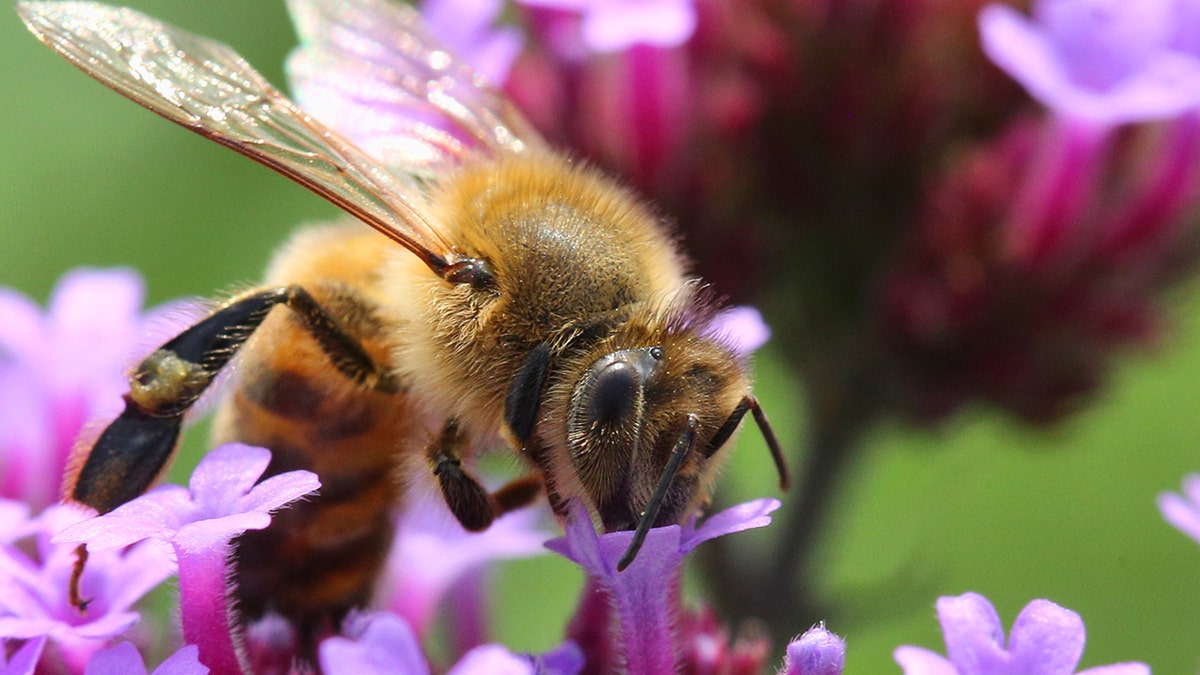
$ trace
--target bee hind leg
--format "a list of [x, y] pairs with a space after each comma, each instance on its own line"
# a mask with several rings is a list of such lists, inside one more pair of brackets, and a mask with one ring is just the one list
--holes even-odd
[[67, 483], [65, 494], [71, 499], [106, 513], [143, 493], [161, 472], [175, 449], [184, 416], [275, 306], [282, 303], [292, 309], [342, 374], [368, 388], [384, 389], [395, 388], [390, 376], [378, 369], [359, 342], [345, 332], [303, 288], [295, 285], [256, 291], [230, 301], [161, 346], [139, 364], [131, 376], [124, 412], [102, 432]]
[[[398, 388], [390, 375], [379, 369], [356, 339], [350, 336], [301, 286], [292, 285], [254, 291], [231, 300], [162, 345], [138, 365], [130, 377], [130, 392], [125, 395], [125, 410], [99, 434], [94, 443], [76, 448], [64, 486], [64, 497], [106, 514], [145, 492], [164, 469], [176, 449], [185, 413], [190, 409], [276, 305], [283, 304], [290, 308], [343, 375], [369, 389], [392, 390]], [[81, 611], [87, 602], [78, 595], [77, 585], [87, 551], [81, 550], [72, 583], [72, 600]]]
[[467, 531], [477, 532], [486, 530], [496, 518], [508, 512], [532, 503], [542, 493], [542, 480], [537, 474], [531, 474], [515, 479], [492, 494], [462, 467], [461, 450], [463, 439], [456, 423], [452, 420], [446, 424], [440, 436], [427, 448], [427, 454], [445, 501], [450, 511]]

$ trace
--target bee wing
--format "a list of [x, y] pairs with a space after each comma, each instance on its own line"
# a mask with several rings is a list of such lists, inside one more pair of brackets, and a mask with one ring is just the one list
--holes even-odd
[[394, 168], [424, 177], [456, 163], [472, 151], [519, 152], [545, 143], [514, 106], [468, 65], [454, 57], [429, 30], [411, 6], [388, 0], [287, 0], [301, 43], [288, 60], [288, 71], [293, 91], [305, 108], [334, 127], [346, 131], [354, 141]]
[[463, 255], [421, 213], [422, 196], [388, 169], [296, 107], [229, 47], [181, 30], [127, 8], [117, 8], [89, 2], [19, 2], [16, 8], [29, 29], [42, 41], [100, 82], [160, 115], [263, 164], [313, 191], [408, 248], [440, 275]]

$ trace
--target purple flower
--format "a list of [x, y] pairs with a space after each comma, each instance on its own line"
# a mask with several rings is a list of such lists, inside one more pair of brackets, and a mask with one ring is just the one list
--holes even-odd
[[[1046, 600], [1034, 600], [1023, 609], [1015, 621], [1006, 647], [1003, 643], [1004, 631], [997, 614], [988, 600], [975, 592], [938, 598], [937, 609], [946, 643], [948, 658], [921, 647], [901, 646], [895, 650], [894, 657], [906, 675], [1068, 675], [1073, 674], [1084, 649], [1085, 629], [1079, 615]], [[1080, 671], [1080, 675], [1149, 675], [1150, 669], [1141, 663], [1123, 663]]]
[[741, 356], [748, 356], [767, 342], [772, 334], [770, 328], [765, 322], [761, 314], [756, 308], [748, 306], [737, 306], [718, 313], [707, 329], [708, 334], [723, 339]]
[[812, 628], [788, 645], [784, 663], [784, 672], [780, 675], [840, 675], [844, 667], [846, 646], [844, 640], [826, 629], [823, 624]]
[[[394, 673], [409, 675], [426, 675], [431, 672], [412, 629], [402, 618], [390, 613], [351, 616], [344, 627], [346, 635], [327, 638], [319, 646], [319, 659], [325, 675], [390, 675]], [[514, 654], [500, 645], [482, 645], [470, 651], [448, 671], [448, 675], [534, 674], [547, 675], [574, 675], [582, 669], [582, 659], [575, 648], [568, 644], [540, 657]]]
[[[143, 595], [170, 575], [172, 568], [169, 551], [155, 542], [146, 542], [121, 550], [98, 551], [90, 557], [81, 580], [82, 596], [90, 601], [83, 615], [70, 604], [68, 595], [69, 583], [75, 562], [75, 546], [52, 542], [52, 536], [88, 517], [80, 509], [67, 506], [53, 506], [32, 520], [0, 522], [0, 639], [27, 639], [48, 636], [59, 660], [78, 670], [105, 641], [122, 633], [138, 620], [139, 615], [131, 608]], [[0, 500], [0, 517], [9, 518], [21, 512]], [[20, 539], [33, 537], [32, 546], [20, 546]]]
[[1184, 478], [1182, 495], [1170, 492], [1161, 493], [1158, 497], [1158, 506], [1165, 520], [1173, 526], [1196, 541], [1200, 544], [1200, 474], [1191, 474]]
[[696, 29], [697, 18], [693, 0], [517, 0], [525, 6], [576, 13], [582, 17], [580, 28], [583, 44], [592, 51], [600, 53], [621, 51], [640, 44], [661, 47], [676, 47], [687, 41]]
[[286, 472], [258, 482], [270, 462], [269, 450], [238, 444], [228, 444], [212, 450], [193, 471], [188, 488], [172, 485], [162, 486], [102, 516], [78, 524], [59, 535], [55, 541], [85, 543], [90, 551], [109, 551], [149, 537], [169, 542], [179, 564], [181, 614], [185, 641], [199, 646], [201, 662], [218, 672], [237, 672], [240, 661], [233, 644], [233, 627], [227, 603], [227, 563], [231, 539], [248, 530], [264, 529], [271, 522], [269, 513], [320, 487], [315, 474], [307, 471]]
[[431, 31], [455, 54], [491, 83], [498, 85], [504, 82], [511, 66], [524, 44], [519, 32], [511, 27], [495, 26], [503, 7], [503, 0], [424, 0], [419, 5], [420, 13]]
[[[124, 642], [107, 649], [97, 652], [87, 665], [83, 675], [146, 675], [147, 671], [143, 660], [136, 647], [130, 643]], [[168, 658], [149, 675], [204, 675], [211, 671], [198, 660], [198, 648], [194, 645], [187, 645]]]
[[144, 285], [140, 275], [129, 269], [98, 270], [82, 268], [64, 274], [53, 291], [45, 313], [32, 300], [13, 290], [0, 288], [0, 497], [19, 498], [38, 509], [56, 501], [67, 457], [86, 422], [115, 415], [121, 411], [121, 394], [127, 390], [126, 372], [133, 362], [175, 331], [176, 326], [190, 316], [186, 303], [172, 303], [143, 312]]
[[382, 586], [387, 592], [381, 603], [402, 617], [422, 635], [427, 629], [435, 611], [448, 591], [460, 583], [464, 576], [480, 571], [488, 561], [530, 557], [544, 553], [544, 544], [551, 536], [549, 531], [540, 527], [541, 511], [534, 509], [521, 509], [498, 518], [488, 529], [480, 533], [468, 533], [454, 518], [439, 495], [414, 485], [398, 524], [394, 547], [389, 558], [387, 578]]
[[1035, 0], [1032, 21], [1010, 7], [999, 5], [986, 6], [978, 18], [984, 51], [1002, 69], [1021, 83], [1035, 99], [1057, 112], [1111, 125], [1172, 117], [1200, 105], [1200, 60], [1175, 48], [1177, 15], [1188, 10], [1186, 0], [1142, 0], [1136, 3], [1123, 0]]
[[[678, 580], [683, 560], [690, 551], [703, 542], [727, 534], [770, 524], [769, 514], [781, 505], [776, 499], [760, 499], [736, 506], [709, 517], [698, 528], [694, 518], [684, 525], [673, 525], [650, 530], [636, 558], [624, 571], [617, 572], [617, 564], [625, 553], [634, 535], [632, 531], [611, 532], [598, 537], [587, 511], [577, 503], [573, 506], [566, 528], [566, 536], [549, 542], [546, 546], [583, 567], [591, 577], [591, 583], [607, 596], [618, 623], [618, 629], [611, 633], [618, 641], [619, 659], [631, 674], [673, 672], [680, 654], [674, 631], [678, 609]], [[608, 613], [596, 612], [601, 621]]]

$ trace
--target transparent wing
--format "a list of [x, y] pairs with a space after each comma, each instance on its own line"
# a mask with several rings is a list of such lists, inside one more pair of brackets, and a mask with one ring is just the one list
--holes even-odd
[[247, 156], [296, 181], [408, 248], [439, 274], [464, 257], [422, 214], [422, 196], [361, 150], [300, 110], [227, 46], [178, 29], [134, 11], [87, 2], [19, 2], [16, 8], [29, 29], [41, 40], [100, 82], [164, 117]]
[[512, 104], [465, 63], [454, 56], [437, 40], [412, 7], [389, 0], [288, 0], [289, 8], [302, 44], [289, 58], [288, 70], [294, 94], [309, 112], [345, 133], [391, 167], [401, 171], [426, 175], [453, 164], [472, 152], [520, 152], [545, 143]]

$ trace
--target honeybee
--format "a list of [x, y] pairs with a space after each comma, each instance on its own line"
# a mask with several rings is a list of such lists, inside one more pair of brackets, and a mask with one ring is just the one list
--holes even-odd
[[[510, 102], [437, 43], [411, 8], [384, 0], [289, 0], [303, 39], [289, 66], [301, 81], [326, 89], [334, 100], [403, 111], [380, 120], [370, 155], [299, 109], [229, 48], [124, 8], [79, 2], [18, 4], [18, 12], [35, 35], [94, 78], [156, 113], [264, 164], [318, 194], [358, 219], [302, 230], [277, 252], [262, 286], [229, 299], [147, 357], [131, 372], [124, 412], [79, 452], [65, 481], [65, 497], [105, 513], [147, 491], [173, 455], [185, 414], [236, 355], [236, 373], [215, 417], [215, 442], [239, 441], [273, 450], [267, 476], [295, 469], [313, 470], [322, 480], [319, 496], [277, 514], [270, 528], [240, 537], [235, 575], [237, 606], [245, 622], [274, 611], [290, 619], [304, 636], [335, 628], [347, 611], [367, 603], [392, 538], [392, 508], [404, 495], [401, 467], [417, 463], [434, 476], [450, 511], [467, 530], [482, 531], [498, 516], [544, 495], [561, 517], [570, 500], [582, 500], [606, 531], [636, 531], [620, 567], [633, 560], [649, 528], [681, 521], [707, 503], [732, 434], [749, 411], [761, 429], [785, 487], [788, 476], [778, 443], [752, 392], [745, 362], [710, 329], [719, 306], [687, 272], [683, 256], [658, 215], [613, 179], [548, 147]], [[471, 458], [496, 447], [512, 448], [530, 472], [491, 493], [471, 474]]]

